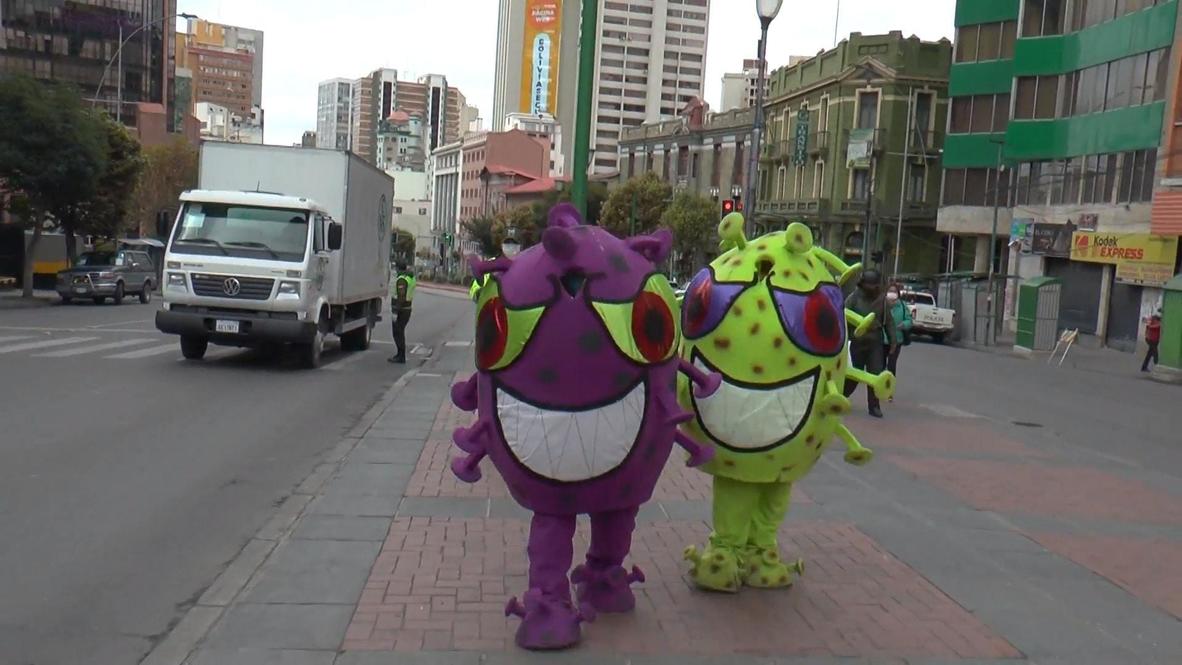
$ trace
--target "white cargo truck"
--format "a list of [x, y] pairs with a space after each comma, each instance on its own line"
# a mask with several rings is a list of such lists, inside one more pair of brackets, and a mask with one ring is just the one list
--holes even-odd
[[388, 293], [393, 178], [354, 155], [341, 151], [210, 142], [201, 147], [198, 190], [185, 191], [165, 256], [162, 309], [156, 314], [156, 328], [165, 333], [179, 335], [183, 357], [194, 360], [203, 358], [209, 344], [276, 349], [294, 345], [305, 367], [318, 367], [327, 335], [339, 336], [344, 351], [366, 350]]

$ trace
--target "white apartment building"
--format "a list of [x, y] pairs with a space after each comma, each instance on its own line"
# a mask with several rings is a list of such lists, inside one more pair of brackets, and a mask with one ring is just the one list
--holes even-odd
[[618, 144], [621, 132], [626, 128], [673, 118], [691, 100], [704, 94], [705, 72], [710, 0], [653, 0], [643, 3], [628, 3], [603, 0], [599, 30], [599, 56], [596, 69], [597, 82], [593, 105], [596, 112], [592, 138], [594, 153], [592, 164], [594, 173], [613, 174], [618, 172]]
[[563, 134], [562, 127], [553, 116], [547, 114], [538, 116], [522, 113], [511, 113], [506, 115], [503, 131], [517, 129], [534, 137], [547, 137], [550, 141], [550, 177], [557, 178], [565, 177], [565, 166], [563, 160]]
[[328, 149], [345, 150], [351, 149], [352, 103], [354, 92], [354, 81], [342, 78], [336, 78], [319, 83], [316, 137], [316, 147]]
[[431, 235], [436, 238], [434, 250], [439, 251], [439, 238], [445, 233], [459, 235], [459, 218], [461, 199], [461, 185], [463, 158], [463, 141], [461, 140], [437, 148], [430, 154], [428, 175], [429, 189], [428, 196], [431, 200]]

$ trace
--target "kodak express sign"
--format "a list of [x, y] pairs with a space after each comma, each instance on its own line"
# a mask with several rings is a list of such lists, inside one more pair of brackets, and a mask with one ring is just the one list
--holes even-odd
[[1155, 286], [1161, 286], [1171, 278], [1177, 257], [1178, 238], [1141, 234], [1075, 232], [1072, 239], [1071, 260], [1116, 265], [1116, 277], [1118, 281]]
[[525, 23], [521, 104], [523, 111], [530, 114], [557, 114], [557, 100], [559, 69], [559, 59], [561, 47], [561, 22], [562, 0], [527, 0], [525, 6]]

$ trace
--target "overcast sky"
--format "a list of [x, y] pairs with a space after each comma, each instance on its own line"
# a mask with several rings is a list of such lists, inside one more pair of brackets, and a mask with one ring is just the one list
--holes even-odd
[[[382, 66], [399, 70], [401, 78], [411, 79], [430, 72], [445, 75], [480, 111], [486, 123], [492, 107], [497, 12], [496, 0], [178, 0], [179, 10], [211, 20], [265, 31], [264, 98], [267, 143], [281, 144], [297, 143], [305, 130], [315, 129], [317, 82], [335, 77], [355, 78]], [[842, 0], [838, 35], [857, 31], [869, 34], [898, 30], [931, 40], [952, 36], [955, 0]], [[738, 70], [744, 57], [754, 57], [759, 28], [752, 0], [712, 0], [707, 63], [706, 101], [717, 108], [723, 72]], [[789, 55], [810, 55], [832, 46], [838, 0], [787, 0], [769, 34], [769, 69], [786, 63]]]

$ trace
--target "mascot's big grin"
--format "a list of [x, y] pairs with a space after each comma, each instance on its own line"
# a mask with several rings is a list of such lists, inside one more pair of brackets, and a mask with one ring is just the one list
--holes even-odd
[[506, 444], [519, 463], [542, 478], [564, 482], [579, 482], [599, 477], [619, 467], [634, 448], [642, 427], [647, 404], [645, 383], [641, 382], [619, 398], [605, 405], [591, 407], [584, 410], [551, 410], [527, 402], [499, 387], [496, 392], [497, 421]]
[[[693, 406], [699, 424], [707, 435], [718, 444], [728, 449], [740, 452], [759, 452], [777, 447], [794, 438], [808, 420], [814, 404], [819, 367], [804, 374], [773, 384], [753, 384], [735, 381], [724, 374], [720, 389], [713, 395], [705, 398], [693, 397]], [[710, 364], [699, 351], [694, 351], [694, 365], [704, 372], [718, 372], [717, 368]]]

